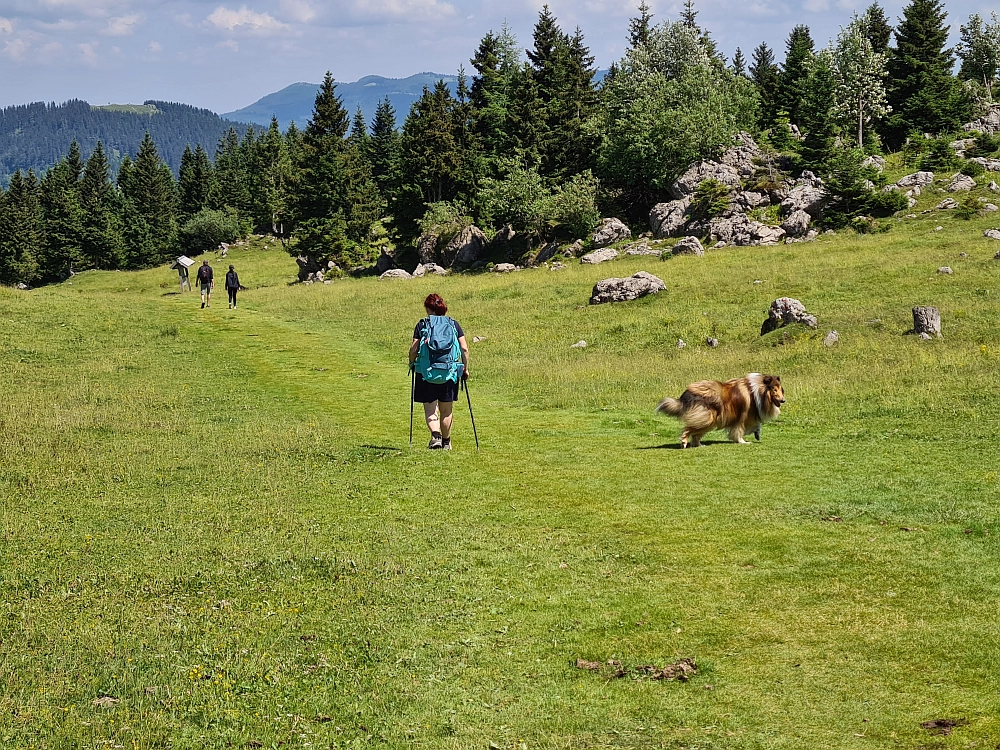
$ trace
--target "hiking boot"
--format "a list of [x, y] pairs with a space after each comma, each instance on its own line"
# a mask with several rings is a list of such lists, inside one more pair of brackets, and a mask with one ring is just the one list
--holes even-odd
[[427, 448], [432, 450], [436, 449], [443, 449], [443, 439], [438, 436], [432, 436]]
[[450, 438], [444, 438], [443, 441], [442, 449], [448, 451], [452, 451], [452, 444]]
[[204, 309], [205, 307], [205, 302], [202, 302], [201, 305], [201, 309]]

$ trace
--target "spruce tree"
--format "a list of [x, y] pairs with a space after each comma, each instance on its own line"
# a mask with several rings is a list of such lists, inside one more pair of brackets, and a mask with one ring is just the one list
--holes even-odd
[[190, 146], [186, 147], [181, 160], [178, 189], [179, 195], [179, 204], [178, 211], [180, 223], [184, 223], [200, 211], [208, 206], [211, 191], [213, 174], [212, 166], [204, 149], [199, 143], [192, 153]]
[[161, 160], [155, 144], [147, 131], [134, 162], [124, 160], [119, 171], [119, 182], [124, 203], [123, 214], [123, 229], [125, 262], [128, 267], [141, 268], [164, 262], [171, 258], [178, 248], [178, 239], [176, 215], [176, 188], [170, 168]]
[[747, 63], [741, 49], [738, 46], [732, 60], [731, 70], [735, 76], [747, 77]]
[[377, 106], [371, 127], [371, 134], [368, 145], [369, 160], [373, 177], [380, 193], [386, 201], [391, 203], [398, 176], [400, 153], [401, 136], [397, 129], [397, 125], [395, 109], [387, 97]]
[[110, 168], [102, 143], [98, 141], [84, 168], [79, 189], [81, 206], [84, 213], [82, 237], [82, 252], [87, 266], [91, 268], [109, 269], [118, 268], [122, 260], [122, 245], [120, 227], [118, 197], [110, 178]]
[[[45, 226], [45, 238], [39, 258], [40, 275], [47, 281], [63, 280], [75, 273], [88, 268], [83, 249], [84, 210], [80, 203], [77, 169], [83, 167], [78, 158], [72, 163], [68, 158], [64, 158], [46, 172], [41, 182], [41, 202]], [[79, 158], [79, 149], [75, 155]]]
[[241, 217], [248, 218], [250, 213], [251, 198], [247, 171], [245, 167], [246, 151], [241, 145], [240, 137], [235, 129], [231, 127], [219, 142], [216, 150], [210, 201], [211, 207], [217, 210], [232, 209], [238, 212]]
[[799, 124], [801, 105], [812, 59], [814, 45], [808, 26], [798, 25], [793, 28], [786, 42], [786, 57], [782, 67], [778, 83], [777, 102], [778, 108], [786, 112], [791, 124]]
[[32, 284], [39, 276], [39, 258], [42, 253], [44, 240], [43, 220], [39, 185], [33, 171], [29, 170], [25, 176], [19, 169], [12, 177], [7, 191], [0, 194], [0, 285]]
[[632, 49], [638, 49], [645, 46], [648, 42], [652, 23], [653, 16], [650, 5], [645, 0], [640, 0], [638, 7], [638, 15], [629, 21], [629, 47]]
[[290, 205], [291, 182], [293, 167], [287, 142], [281, 131], [277, 119], [273, 116], [268, 131], [257, 141], [258, 155], [257, 160], [259, 175], [257, 180], [260, 190], [256, 197], [254, 211], [254, 222], [258, 227], [265, 228], [273, 234], [279, 236], [284, 236], [284, 227], [287, 222]]
[[365, 150], [369, 135], [366, 121], [360, 104], [358, 104], [352, 122], [349, 141]]
[[777, 91], [780, 71], [775, 63], [775, 56], [773, 51], [765, 42], [761, 42], [753, 52], [752, 63], [749, 68], [750, 77], [756, 87], [761, 102], [759, 124], [760, 130], [765, 130], [773, 125], [777, 117], [778, 112]]
[[893, 28], [881, 6], [876, 1], [866, 9], [862, 17], [873, 51], [880, 54], [888, 54]]
[[830, 159], [834, 152], [836, 140], [836, 129], [834, 115], [835, 94], [837, 86], [830, 50], [823, 50], [812, 59], [801, 107], [801, 125], [805, 138], [798, 147], [804, 167], [821, 174], [825, 173]]
[[947, 14], [941, 0], [912, 0], [904, 9], [904, 15], [895, 31], [896, 47], [890, 48], [888, 98], [892, 111], [885, 128], [885, 140], [892, 148], [898, 148], [911, 132], [938, 134], [958, 130], [963, 122], [971, 117], [971, 101], [951, 72], [954, 64], [952, 50], [946, 47], [949, 31], [946, 21]]
[[680, 19], [683, 24], [689, 28], [693, 29], [700, 30], [696, 20], [698, 12], [694, 10], [694, 4], [693, 0], [685, 0], [683, 9], [680, 13]]

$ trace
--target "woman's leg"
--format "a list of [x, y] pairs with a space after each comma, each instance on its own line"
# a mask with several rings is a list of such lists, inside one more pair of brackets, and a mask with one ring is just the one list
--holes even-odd
[[453, 419], [453, 402], [439, 402], [440, 412], [440, 424], [442, 437], [449, 440]]
[[435, 432], [440, 433], [441, 428], [438, 412], [438, 401], [427, 403], [423, 404], [425, 415], [425, 419], [430, 432], [434, 434]]

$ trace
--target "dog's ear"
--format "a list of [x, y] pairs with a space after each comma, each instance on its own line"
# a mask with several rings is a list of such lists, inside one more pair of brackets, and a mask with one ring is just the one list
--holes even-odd
[[766, 386], [770, 386], [774, 380], [774, 377], [770, 375], [765, 375], [762, 382]]

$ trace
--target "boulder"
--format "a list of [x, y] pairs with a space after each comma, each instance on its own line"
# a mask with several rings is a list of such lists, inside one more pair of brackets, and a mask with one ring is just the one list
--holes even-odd
[[797, 237], [804, 235], [808, 231], [812, 218], [805, 210], [797, 210], [792, 213], [781, 223], [781, 227], [788, 236]]
[[482, 254], [488, 243], [484, 234], [479, 228], [473, 225], [465, 228], [461, 232], [451, 239], [441, 252], [444, 267], [467, 268], [479, 261]]
[[824, 186], [824, 181], [809, 170], [804, 170], [794, 184], [797, 186], [807, 186], [819, 188]]
[[641, 241], [634, 243], [623, 248], [624, 254], [632, 256], [657, 256], [661, 255], [661, 250], [655, 248], [651, 248], [646, 240], [641, 240]]
[[930, 306], [913, 307], [912, 312], [914, 324], [913, 333], [922, 336], [920, 338], [941, 337], [941, 322], [940, 313], [937, 308]]
[[706, 345], [712, 348], [717, 348], [720, 343], [718, 339], [713, 337], [706, 338]]
[[998, 185], [996, 181], [991, 181], [987, 187], [991, 192], [996, 193], [1000, 193], [1000, 185]]
[[559, 249], [559, 243], [555, 242], [551, 242], [542, 246], [538, 252], [535, 259], [535, 263], [545, 263], [555, 256]]
[[594, 231], [592, 237], [592, 247], [595, 249], [600, 249], [625, 240], [631, 239], [631, 231], [623, 222], [616, 218], [604, 218], [601, 223]]
[[577, 239], [563, 251], [563, 257], [576, 257], [582, 254], [584, 247], [584, 243], [582, 239]]
[[649, 216], [650, 227], [654, 238], [661, 239], [673, 236], [688, 221], [686, 213], [690, 203], [690, 197], [679, 200], [657, 204], [651, 210]]
[[375, 264], [377, 274], [381, 275], [387, 271], [395, 267], [395, 260], [384, 248]]
[[508, 263], [499, 263], [493, 267], [492, 271], [496, 273], [510, 273], [519, 270], [514, 264]]
[[729, 245], [748, 246], [776, 245], [785, 235], [785, 230], [779, 227], [774, 227], [749, 219], [746, 215], [738, 214], [730, 217], [712, 219], [708, 224], [706, 234]]
[[961, 157], [964, 156], [965, 151], [976, 145], [976, 138], [967, 138], [965, 139], [959, 139], [952, 142], [948, 145], [957, 153], [955, 154]]
[[921, 187], [925, 187], [934, 181], [934, 172], [914, 172], [913, 174], [909, 174], [896, 180], [896, 185], [902, 188]]
[[671, 195], [678, 200], [690, 197], [701, 183], [706, 180], [713, 179], [727, 186], [732, 190], [737, 190], [741, 187], [740, 173], [732, 166], [709, 160], [697, 162], [689, 167], [670, 187]]
[[983, 167], [986, 171], [995, 172], [1000, 172], [1000, 159], [996, 159], [981, 157], [974, 157], [968, 161], [977, 163]]
[[427, 264], [419, 264], [414, 271], [412, 275], [414, 277], [423, 277], [429, 274], [438, 275], [442, 276], [447, 274], [447, 270], [436, 264], [431, 263]]
[[409, 273], [402, 269], [390, 269], [379, 276], [379, 280], [396, 279], [409, 279], [413, 278]]
[[618, 257], [618, 251], [612, 248], [603, 248], [589, 253], [585, 255], [580, 259], [583, 264], [597, 264], [608, 261], [613, 260]]
[[672, 255], [689, 254], [699, 256], [703, 256], [705, 251], [701, 243], [697, 237], [691, 236], [687, 236], [678, 241], [672, 248]]
[[420, 263], [425, 264], [437, 263], [438, 259], [437, 252], [438, 236], [435, 234], [423, 234], [418, 238], [417, 247], [418, 259]]
[[21, 282], [16, 285], [16, 289], [22, 291], [26, 291], [30, 290], [30, 287], [26, 284], [22, 282]]
[[754, 191], [745, 191], [737, 194], [732, 199], [731, 206], [743, 212], [747, 212], [762, 207], [770, 205], [771, 201], [769, 196], [766, 193]]
[[829, 195], [822, 186], [809, 181], [805, 183], [796, 185], [789, 193], [787, 197], [780, 204], [784, 214], [788, 215], [800, 210], [804, 211], [814, 218], [820, 216], [829, 199]]
[[803, 324], [811, 328], [816, 328], [818, 324], [817, 318], [807, 312], [802, 302], [793, 298], [784, 297], [774, 300], [770, 306], [768, 318], [764, 322], [761, 329], [762, 336], [781, 327], [796, 323]]
[[734, 138], [736, 145], [724, 152], [719, 161], [726, 166], [732, 167], [743, 178], [751, 177], [756, 172], [756, 162], [761, 156], [761, 151], [751, 135], [745, 132], [740, 132]]
[[984, 237], [995, 240], [1000, 240], [1000, 229], [989, 229], [984, 232]]
[[953, 270], [948, 266], [938, 267], [937, 273], [940, 274], [949, 275], [953, 274]]
[[967, 131], [977, 131], [982, 133], [991, 134], [1000, 131], [1000, 104], [990, 104], [986, 115], [963, 125], [963, 129]]
[[935, 207], [939, 210], [953, 209], [958, 207], [958, 202], [951, 198], [946, 198]]
[[823, 340], [823, 345], [829, 348], [835, 346], [839, 341], [839, 335], [837, 331], [831, 329]]
[[863, 168], [873, 168], [880, 173], [883, 171], [887, 161], [882, 156], [876, 155], [872, 155], [867, 157], [862, 161], [861, 166]]
[[590, 301], [591, 305], [613, 302], [629, 301], [666, 290], [666, 286], [662, 280], [648, 273], [641, 271], [628, 278], [611, 278], [600, 281], [594, 286]]
[[983, 211], [988, 212], [994, 212], [1000, 210], [1000, 209], [997, 205], [992, 203], [987, 202], [982, 205]]
[[948, 192], [966, 192], [975, 188], [977, 184], [973, 178], [967, 175], [960, 173], [954, 174], [950, 183], [946, 188]]
[[574, 348], [583, 349], [587, 347], [587, 343], [585, 340], [581, 340], [576, 343], [570, 346], [570, 348]]

